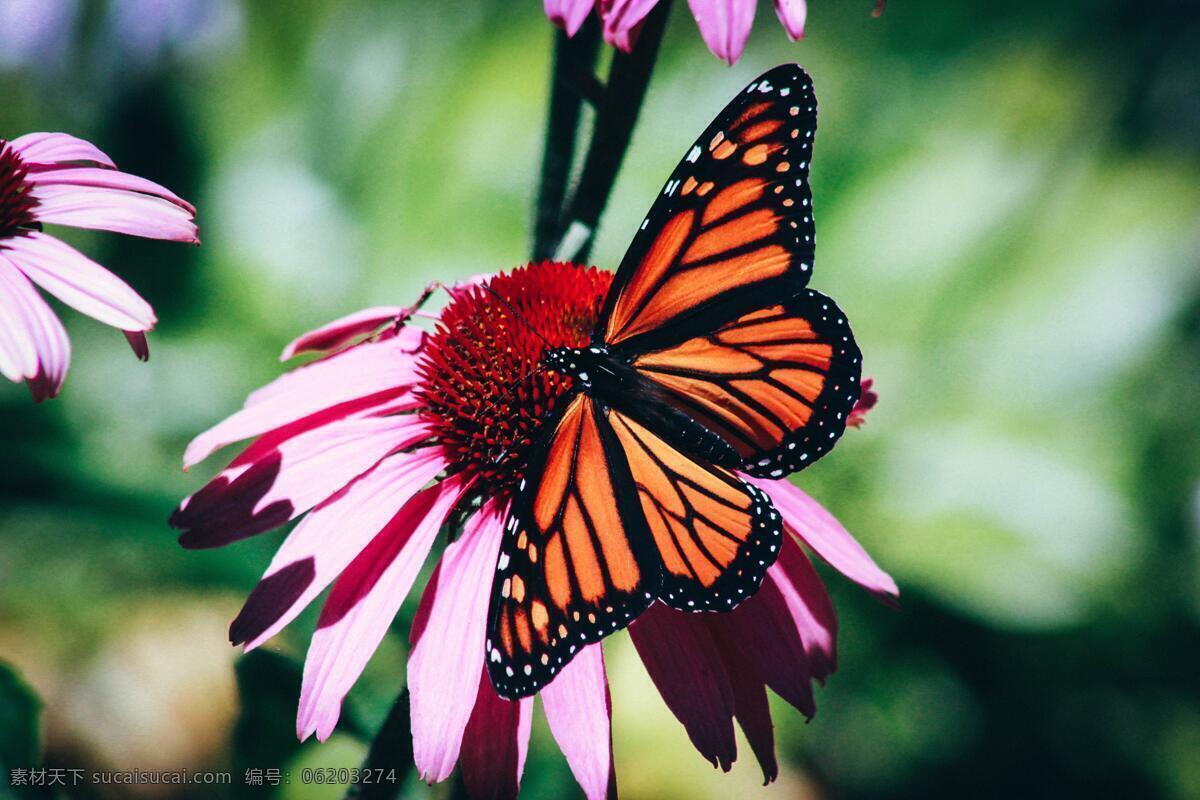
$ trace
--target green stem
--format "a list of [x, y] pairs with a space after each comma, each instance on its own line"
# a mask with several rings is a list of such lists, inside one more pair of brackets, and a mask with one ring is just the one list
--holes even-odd
[[537, 261], [551, 257], [561, 234], [562, 210], [574, 155], [583, 102], [586, 94], [595, 82], [594, 68], [600, 41], [600, 23], [592, 14], [574, 38], [568, 37], [565, 31], [556, 29], [554, 62], [552, 70], [545, 147], [543, 155], [540, 186], [537, 200], [533, 257]]
[[670, 0], [663, 0], [647, 17], [632, 52], [628, 54], [617, 52], [614, 56], [579, 183], [565, 218], [564, 235], [559, 241], [556, 258], [586, 263], [594, 238], [594, 233], [608, 200], [632, 136], [658, 54], [670, 7]]

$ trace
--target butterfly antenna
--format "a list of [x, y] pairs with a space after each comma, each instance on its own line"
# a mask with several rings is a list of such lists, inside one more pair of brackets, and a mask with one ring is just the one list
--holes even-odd
[[532, 324], [527, 321], [521, 313], [517, 311], [511, 303], [493, 289], [486, 282], [480, 286], [499, 300], [513, 315], [517, 319], [523, 324], [549, 348], [553, 349], [554, 347]]

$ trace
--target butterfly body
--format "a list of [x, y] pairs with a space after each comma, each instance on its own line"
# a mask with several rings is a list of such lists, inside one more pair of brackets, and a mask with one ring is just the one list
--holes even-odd
[[505, 698], [528, 696], [546, 684], [583, 647], [625, 627], [655, 601], [692, 612], [726, 612], [754, 594], [778, 554], [783, 533], [781, 518], [764, 492], [740, 474], [776, 479], [810, 465], [834, 445], [859, 394], [861, 358], [845, 315], [831, 299], [806, 287], [812, 269], [815, 239], [808, 176], [817, 106], [809, 77], [795, 64], [767, 72], [738, 95], [689, 149], [636, 234], [612, 282], [588, 347], [547, 349], [541, 365], [573, 379], [545, 422], [511, 506], [495, 574], [487, 631], [487, 664], [494, 687]]

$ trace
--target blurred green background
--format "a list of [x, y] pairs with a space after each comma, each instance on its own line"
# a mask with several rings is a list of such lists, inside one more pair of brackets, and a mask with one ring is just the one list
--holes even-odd
[[[882, 399], [865, 426], [798, 482], [833, 511], [901, 584], [903, 612], [889, 611], [825, 570], [841, 619], [841, 669], [821, 691], [812, 724], [781, 704], [775, 714], [783, 774], [766, 789], [746, 745], [730, 776], [707, 767], [657, 696], [624, 634], [609, 641], [618, 778], [625, 798], [1031, 796], [1200, 797], [1200, 29], [1196, 2], [894, 2], [875, 20], [868, 1], [811, 0], [807, 40], [791, 45], [765, 2], [744, 58], [731, 70], [707, 53], [684, 4], [677, 2], [644, 111], [592, 257], [612, 268], [662, 182], [695, 135], [744, 83], [779, 61], [798, 60], [813, 74], [822, 112], [812, 177], [820, 242], [815, 283], [848, 310]], [[246, 767], [356, 766], [404, 678], [405, 643], [389, 638], [351, 695], [343, 729], [324, 745], [293, 741], [298, 668], [314, 619], [305, 615], [259, 656], [239, 661], [225, 629], [282, 536], [274, 533], [218, 551], [184, 553], [164, 520], [222, 461], [184, 475], [178, 466], [185, 441], [239, 406], [247, 392], [278, 374], [277, 353], [294, 334], [366, 305], [407, 303], [425, 283], [511, 267], [527, 258], [553, 32], [536, 2], [142, 0], [0, 0], [0, 137], [62, 129], [94, 141], [126, 170], [162, 182], [199, 205], [202, 248], [55, 230], [131, 282], [159, 311], [150, 364], [137, 363], [118, 334], [71, 311], [64, 314], [76, 353], [62, 398], [35, 408], [23, 386], [0, 385], [0, 657], [41, 697], [45, 764], [59, 767], [235, 770], [233, 789], [139, 787], [138, 796], [340, 797], [341, 786], [240, 787]], [[525, 798], [577, 797], [565, 763], [539, 720], [524, 781]], [[22, 716], [5, 678], [0, 718]], [[405, 797], [448, 796], [409, 777]], [[124, 796], [134, 790], [77, 787], [78, 796]]]

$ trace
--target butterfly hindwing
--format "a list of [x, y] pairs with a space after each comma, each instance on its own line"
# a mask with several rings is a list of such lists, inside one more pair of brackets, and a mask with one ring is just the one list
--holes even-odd
[[662, 585], [658, 596], [671, 607], [687, 611], [729, 611], [754, 593], [777, 556], [782, 536], [782, 520], [765, 493], [728, 471], [688, 457], [631, 417], [610, 409], [609, 420], [627, 460], [643, 512], [662, 567]]
[[667, 182], [622, 261], [604, 307], [595, 337], [607, 344], [634, 350], [643, 349], [647, 342], [663, 345], [686, 325], [713, 314], [728, 317], [773, 293], [788, 296], [803, 287], [811, 274], [815, 239], [808, 174], [816, 125], [816, 102], [810, 78], [794, 63], [771, 70], [744, 89], [709, 126], [685, 156]]
[[640, 374], [667, 390], [672, 405], [728, 442], [742, 458], [741, 470], [757, 476], [777, 478], [808, 466], [830, 450], [845, 429], [847, 419], [860, 394], [861, 356], [844, 313], [830, 298], [806, 288], [789, 299], [747, 312], [708, 332], [669, 346], [638, 354], [631, 363]]
[[534, 457], [527, 477], [514, 500], [494, 577], [488, 628], [487, 663], [493, 685], [502, 697], [524, 697], [548, 683], [580, 648], [626, 626], [650, 604], [659, 590], [660, 571], [626, 464], [598, 402], [581, 393], [570, 402]]

